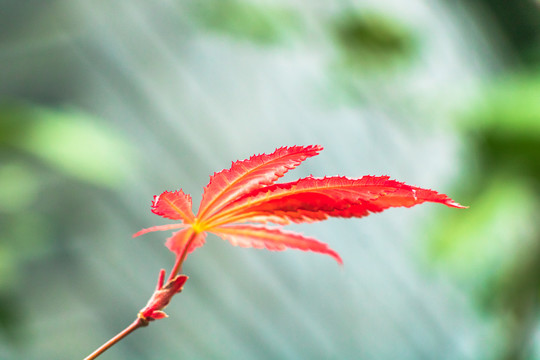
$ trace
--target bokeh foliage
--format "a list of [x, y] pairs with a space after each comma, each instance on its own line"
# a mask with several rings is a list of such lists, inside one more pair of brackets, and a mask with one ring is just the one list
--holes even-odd
[[[14, 325], [74, 333], [70, 327], [54, 323], [48, 328], [37, 323], [44, 318], [24, 311], [25, 286], [38, 274], [65, 273], [84, 284], [58, 284], [58, 276], [31, 294], [59, 301], [49, 294], [81, 291], [84, 301], [76, 296], [62, 298], [63, 305], [92, 309], [100, 314], [72, 316], [76, 329], [87, 326], [76, 355], [89, 346], [88, 336], [103, 337], [118, 330], [117, 323], [104, 325], [96, 320], [117, 314], [119, 309], [138, 310], [140, 289], [154, 282], [154, 267], [162, 266], [149, 242], [125, 243], [110, 234], [119, 231], [126, 237], [142, 226], [133, 214], [146, 213], [150, 196], [169, 186], [190, 186], [189, 181], [200, 178], [234, 156], [247, 155], [294, 142], [306, 143], [323, 141], [328, 150], [326, 166], [340, 172], [350, 165], [357, 173], [397, 171], [421, 182], [429, 179], [435, 188], [454, 164], [438, 166], [437, 132], [459, 137], [464, 144], [456, 183], [446, 192], [471, 209], [445, 213], [428, 236], [435, 269], [442, 269], [475, 304], [476, 313], [465, 315], [424, 277], [420, 282], [400, 260], [405, 248], [377, 234], [391, 230], [377, 216], [347, 234], [344, 226], [333, 224], [327, 238], [345, 248], [355, 241], [345, 273], [355, 280], [333, 274], [310, 283], [305, 275], [318, 271], [301, 262], [292, 274], [286, 260], [270, 269], [258, 258], [224, 258], [225, 248], [214, 247], [216, 257], [198, 257], [189, 291], [178, 309], [183, 321], [158, 327], [116, 351], [131, 359], [147, 359], [156, 351], [165, 358], [178, 355], [178, 348], [194, 358], [207, 356], [300, 358], [339, 354], [343, 358], [395, 359], [430, 358], [443, 354], [449, 358], [521, 359], [537, 357], [539, 270], [540, 87], [539, 60], [540, 18], [537, 0], [483, 0], [471, 6], [464, 1], [420, 2], [383, 2], [374, 8], [362, 1], [343, 4], [299, 3], [235, 0], [155, 3], [77, 2], [56, 0], [51, 2], [10, 0], [2, 6], [12, 16], [0, 22], [6, 41], [0, 42], [4, 81], [0, 82], [0, 321], [3, 338], [19, 339], [22, 348], [36, 346], [39, 356], [65, 339], [37, 345]], [[470, 77], [480, 67], [484, 72], [478, 96], [467, 99], [466, 112], [447, 114], [446, 109], [458, 107], [447, 94], [467, 88], [469, 78], [452, 78], [463, 57]], [[140, 186], [125, 197], [117, 218], [107, 211], [125, 185], [125, 167], [142, 160], [133, 157], [132, 147], [141, 148], [149, 160], [135, 180]], [[141, 251], [137, 269], [125, 263], [129, 247]], [[408, 234], [413, 227], [395, 227], [389, 238]], [[73, 234], [85, 234], [95, 246], [83, 247]], [[105, 305], [95, 293], [112, 290]], [[449, 11], [458, 3], [470, 18]], [[444, 51], [435, 65], [426, 54]], [[123, 124], [120, 134], [107, 121]], [[495, 48], [492, 58], [478, 49]], [[87, 282], [101, 287], [83, 292]], [[99, 244], [99, 229], [109, 233]], [[259, 318], [269, 308], [276, 313]], [[335, 106], [335, 97], [348, 101]], [[263, 283], [265, 292], [252, 291]], [[473, 22], [478, 32], [467, 32]], [[109, 254], [99, 253], [106, 243]], [[109, 308], [111, 299], [121, 304]]]
[[247, 1], [235, 0], [205, 0], [192, 5], [194, 18], [198, 23], [214, 33], [228, 36], [234, 39], [265, 45], [279, 45], [291, 40], [300, 34], [302, 29], [302, 20], [296, 12], [279, 5], [272, 5], [254, 4]]
[[526, 69], [511, 75], [506, 75], [487, 84], [483, 94], [471, 104], [467, 113], [462, 115], [460, 127], [469, 144], [466, 153], [469, 171], [462, 178], [459, 186], [471, 207], [466, 215], [454, 213], [442, 223], [437, 223], [437, 230], [432, 233], [432, 253], [437, 260], [466, 287], [481, 310], [499, 326], [499, 334], [505, 341], [501, 344], [496, 358], [507, 359], [527, 358], [530, 353], [530, 344], [537, 325], [536, 315], [540, 309], [540, 98], [540, 74], [533, 69]]
[[72, 250], [64, 234], [72, 228], [82, 232], [88, 225], [83, 218], [92, 219], [91, 211], [79, 204], [92, 204], [92, 198], [98, 193], [105, 193], [118, 186], [129, 163], [132, 153], [122, 137], [102, 125], [98, 127], [97, 120], [79, 110], [51, 108], [35, 105], [27, 102], [4, 99], [0, 104], [0, 226], [0, 323], [7, 337], [16, 337], [22, 334], [20, 328], [25, 326], [25, 317], [17, 300], [29, 290], [23, 286], [25, 277], [29, 276], [29, 265], [64, 259]]

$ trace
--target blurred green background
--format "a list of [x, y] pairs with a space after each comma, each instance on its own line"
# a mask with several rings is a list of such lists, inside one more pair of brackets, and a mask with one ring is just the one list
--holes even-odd
[[230, 166], [230, 162], [285, 145], [322, 144], [327, 150], [286, 177], [337, 175], [389, 175], [399, 180], [444, 192], [471, 209], [460, 211], [430, 204], [410, 209], [395, 209], [360, 220], [337, 219], [293, 228], [328, 243], [341, 254], [346, 265], [341, 269], [328, 257], [293, 250], [280, 253], [236, 248], [210, 235], [207, 245], [190, 256], [183, 270], [191, 278], [167, 310], [170, 318], [139, 330], [102, 356], [107, 359], [540, 359], [540, 2], [532, 0], [288, 1], [238, 0], [160, 1], [0, 0], [0, 359], [81, 359], [130, 323], [153, 291], [159, 268], [171, 268], [175, 257], [162, 245], [168, 234], [156, 233], [132, 240], [131, 234], [146, 226], [167, 223], [149, 212], [152, 195], [182, 187], [198, 203], [209, 174]]

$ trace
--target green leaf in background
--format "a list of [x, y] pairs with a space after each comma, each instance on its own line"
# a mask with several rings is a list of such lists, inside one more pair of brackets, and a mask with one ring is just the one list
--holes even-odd
[[540, 72], [527, 72], [490, 82], [482, 94], [482, 99], [475, 103], [469, 114], [463, 118], [466, 120], [460, 125], [468, 130], [484, 130], [490, 128], [506, 134], [509, 133], [515, 135], [528, 136], [532, 133], [540, 139]]
[[433, 233], [429, 237], [431, 242], [431, 253], [434, 259], [445, 267], [462, 285], [466, 287], [483, 302], [486, 296], [493, 296], [494, 287], [500, 286], [500, 282], [504, 273], [514, 266], [513, 260], [520, 255], [523, 250], [531, 247], [535, 240], [535, 210], [538, 210], [535, 195], [528, 184], [504, 175], [499, 175], [489, 180], [481, 192], [470, 200], [471, 206], [466, 213], [454, 213], [444, 217], [444, 221], [435, 225]]
[[[55, 110], [42, 107], [18, 103], [2, 103], [0, 107], [0, 149], [4, 156], [8, 156], [10, 151], [18, 151], [34, 157], [53, 169], [71, 177], [100, 186], [112, 187], [119, 184], [122, 179], [122, 171], [130, 167], [132, 153], [128, 146], [121, 136], [110, 129], [103, 123], [88, 115], [73, 109]], [[6, 170], [4, 176], [17, 176], [16, 172], [27, 171], [20, 167]]]
[[11, 161], [0, 165], [0, 191], [0, 213], [17, 213], [29, 207], [36, 198], [41, 187], [42, 179], [39, 172], [28, 165], [21, 162]]
[[354, 71], [365, 71], [366, 67], [371, 70], [378, 68], [384, 70], [397, 64], [402, 63], [411, 58], [415, 51], [416, 40], [411, 30], [397, 20], [378, 13], [370, 12], [362, 13], [356, 10], [352, 12], [346, 12], [335, 18], [331, 24], [330, 30], [340, 53], [342, 65]]
[[539, 188], [540, 167], [540, 72], [523, 73], [507, 78], [492, 82], [486, 88], [481, 99], [475, 102], [463, 120], [459, 125], [473, 138], [474, 146], [480, 155], [484, 171], [500, 171], [504, 167], [506, 172], [529, 177], [535, 186]]
[[251, 42], [264, 45], [273, 45], [285, 42], [299, 33], [302, 27], [301, 20], [299, 16], [293, 11], [283, 7], [259, 4], [252, 4], [246, 1], [228, 0], [209, 0], [199, 2], [194, 9], [195, 19], [210, 30], [216, 32], [222, 33], [238, 39], [251, 41]]

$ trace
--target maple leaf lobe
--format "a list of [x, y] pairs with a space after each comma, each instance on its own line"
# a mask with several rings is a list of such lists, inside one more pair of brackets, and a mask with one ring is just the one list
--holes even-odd
[[193, 222], [194, 216], [191, 209], [192, 207], [191, 195], [185, 194], [181, 189], [176, 191], [166, 191], [158, 196], [155, 196], [151, 207], [154, 214], [173, 220], [181, 220], [187, 223]]
[[206, 232], [197, 233], [190, 227], [176, 232], [170, 237], [166, 240], [165, 245], [167, 248], [178, 256], [180, 256], [189, 242], [189, 248], [187, 249], [187, 253], [191, 253], [193, 251], [198, 247], [204, 245], [206, 236]]
[[316, 252], [329, 255], [335, 259], [340, 265], [343, 263], [341, 258], [338, 253], [328, 247], [328, 245], [317, 240], [291, 231], [283, 230], [280, 228], [271, 228], [263, 226], [245, 224], [247, 225], [228, 225], [212, 229], [211, 232], [228, 241], [233, 245], [243, 247], [264, 248], [275, 251], [281, 251], [289, 248]]
[[445, 195], [431, 190], [410, 186], [398, 181], [392, 180], [387, 176], [368, 176], [357, 179], [352, 179], [342, 176], [319, 178], [309, 177], [286, 183], [280, 183], [258, 189], [247, 194], [232, 202], [223, 209], [220, 221], [228, 220], [232, 222], [245, 221], [265, 223], [274, 222], [281, 224], [292, 222], [298, 223], [324, 220], [330, 217], [362, 217], [375, 212], [380, 212], [391, 207], [410, 207], [427, 201], [442, 203], [448, 206], [457, 207], [462, 207]]
[[199, 210], [198, 217], [202, 218], [218, 211], [228, 203], [242, 195], [259, 188], [273, 184], [288, 171], [295, 168], [303, 161], [310, 157], [318, 155], [323, 148], [317, 145], [311, 145], [309, 146], [302, 146], [282, 147], [277, 149], [271, 154], [264, 154], [254, 155], [245, 160], [233, 162], [230, 168], [215, 173], [210, 178], [209, 184], [205, 187]]

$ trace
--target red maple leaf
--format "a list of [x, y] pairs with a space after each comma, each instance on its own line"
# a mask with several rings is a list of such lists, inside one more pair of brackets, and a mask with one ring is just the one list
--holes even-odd
[[178, 223], [151, 227], [137, 232], [133, 237], [153, 231], [180, 229], [166, 240], [166, 246], [178, 257], [165, 284], [165, 269], [160, 271], [156, 288], [146, 305], [139, 312], [134, 322], [91, 354], [86, 359], [94, 359], [129, 334], [140, 327], [146, 326], [152, 321], [168, 317], [163, 310], [170, 302], [173, 296], [181, 292], [188, 276], [178, 274], [188, 253], [203, 245], [208, 231], [237, 246], [283, 250], [290, 248], [327, 254], [341, 264], [342, 260], [336, 252], [320, 241], [282, 228], [286, 224], [318, 221], [333, 217], [361, 217], [393, 207], [410, 207], [425, 202], [441, 203], [450, 207], [464, 208], [444, 194], [391, 180], [386, 176], [367, 176], [357, 179], [336, 176], [321, 178], [309, 177], [286, 183], [275, 183], [279, 178], [308, 158], [319, 154], [323, 147], [317, 146], [294, 146], [276, 149], [272, 154], [255, 155], [246, 160], [234, 162], [230, 169], [214, 174], [205, 188], [197, 216], [193, 214], [191, 197], [180, 190], [171, 192], [167, 191], [155, 197], [152, 203], [152, 212], [165, 218], [179, 221]]
[[[319, 178], [309, 177], [286, 183], [274, 183], [282, 176], [308, 158], [317, 155], [323, 148], [319, 146], [280, 147], [271, 154], [255, 155], [246, 160], [234, 162], [230, 169], [214, 174], [205, 188], [197, 216], [193, 215], [191, 197], [181, 190], [172, 192], [166, 191], [153, 199], [152, 212], [166, 218], [180, 221], [179, 223], [152, 227], [138, 232], [133, 237], [152, 231], [182, 229], [166, 240], [166, 246], [178, 256], [177, 265], [181, 265], [187, 254], [204, 244], [207, 232], [213, 233], [237, 246], [283, 250], [289, 248], [307, 250], [332, 256], [338, 263], [342, 263], [340, 256], [326, 244], [294, 232], [283, 230], [281, 226], [292, 222], [296, 223], [320, 221], [332, 217], [361, 217], [393, 207], [409, 207], [426, 202], [440, 203], [451, 207], [465, 208], [445, 195], [435, 191], [412, 186], [390, 179], [386, 176], [367, 176], [357, 179], [342, 177], [331, 177]], [[267, 226], [269, 222], [279, 226]]]

